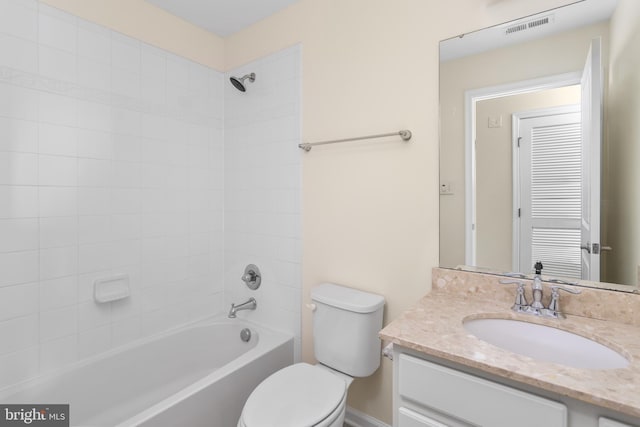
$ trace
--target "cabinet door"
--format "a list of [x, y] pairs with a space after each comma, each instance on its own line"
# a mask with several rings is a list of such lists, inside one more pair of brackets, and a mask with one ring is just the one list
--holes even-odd
[[417, 403], [436, 412], [470, 424], [491, 427], [567, 427], [567, 410], [565, 405], [449, 368], [401, 353], [399, 360], [398, 392], [401, 398]]
[[599, 427], [633, 427], [633, 426], [615, 421], [603, 417], [599, 417]]
[[399, 408], [399, 423], [398, 427], [452, 427], [435, 420], [424, 415], [403, 407]]

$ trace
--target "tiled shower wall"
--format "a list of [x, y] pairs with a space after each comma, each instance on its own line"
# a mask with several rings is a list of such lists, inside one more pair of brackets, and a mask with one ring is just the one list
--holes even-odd
[[[30, 0], [0, 0], [0, 387], [104, 351], [130, 341], [208, 315], [224, 311], [224, 89], [223, 74]], [[129, 275], [132, 292], [130, 299], [104, 304], [93, 302], [93, 280], [124, 273]]]
[[[299, 360], [301, 289], [301, 220], [300, 197], [301, 188], [300, 163], [304, 152], [297, 146], [300, 141], [301, 75], [300, 46], [294, 46], [231, 71], [227, 76], [241, 76], [253, 72], [257, 75], [254, 83], [246, 83], [247, 91], [242, 93], [226, 82], [225, 92], [225, 297], [227, 305], [244, 302], [253, 295], [259, 305], [256, 310], [239, 312], [238, 316], [295, 335], [296, 360]], [[255, 291], [249, 290], [240, 279], [248, 263], [256, 264], [261, 270], [263, 279], [261, 287]]]

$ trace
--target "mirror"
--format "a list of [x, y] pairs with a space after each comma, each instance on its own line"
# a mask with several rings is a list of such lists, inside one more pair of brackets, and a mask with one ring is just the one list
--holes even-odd
[[[530, 274], [535, 260], [545, 263], [544, 275], [579, 281], [581, 285], [602, 286], [613, 289], [635, 291], [640, 281], [640, 118], [640, 56], [636, 53], [640, 40], [640, 3], [635, 0], [585, 0], [566, 6], [443, 41], [440, 48], [440, 267], [499, 273], [517, 271]], [[599, 67], [595, 62], [597, 56], [602, 60]]]

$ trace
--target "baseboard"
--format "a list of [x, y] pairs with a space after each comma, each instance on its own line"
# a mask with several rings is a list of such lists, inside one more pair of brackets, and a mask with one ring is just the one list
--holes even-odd
[[345, 418], [345, 426], [354, 427], [392, 427], [362, 412], [357, 410], [350, 407], [347, 407]]

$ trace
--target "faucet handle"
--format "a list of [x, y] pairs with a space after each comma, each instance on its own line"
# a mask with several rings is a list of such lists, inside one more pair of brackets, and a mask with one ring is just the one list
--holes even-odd
[[548, 316], [556, 318], [565, 316], [560, 310], [559, 297], [559, 291], [564, 291], [573, 294], [580, 294], [583, 292], [580, 290], [572, 289], [560, 286], [551, 286], [551, 297], [548, 308], [545, 312]]
[[[552, 295], [554, 294], [558, 294], [558, 291], [564, 291], [573, 294], [581, 294], [582, 292], [581, 290], [575, 289], [571, 289], [566, 287], [558, 286], [551, 286]], [[558, 281], [560, 282], [570, 284], [572, 283], [566, 282]], [[559, 282], [554, 282], [554, 283], [558, 283]]]
[[499, 282], [499, 283], [504, 284], [516, 284], [524, 286], [525, 284], [526, 283], [519, 280], [511, 279], [501, 279]]
[[578, 285], [578, 282], [574, 282], [566, 281], [561, 279], [553, 278], [548, 278], [550, 279], [546, 280], [547, 282], [559, 284], [568, 285]]
[[519, 272], [506, 272], [501, 274], [508, 277], [513, 277], [522, 279], [526, 279], [528, 277], [524, 274]]
[[526, 312], [529, 305], [524, 294], [525, 288], [526, 283], [516, 280], [502, 279], [504, 280], [500, 280], [500, 284], [517, 284], [518, 286], [515, 300], [514, 305], [510, 308], [514, 311], [519, 312]]

